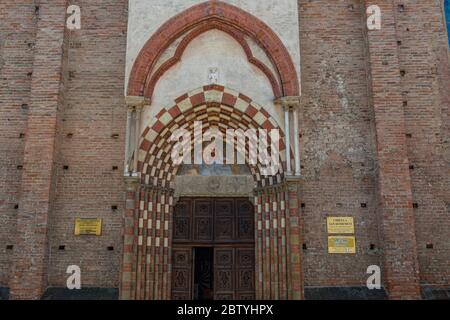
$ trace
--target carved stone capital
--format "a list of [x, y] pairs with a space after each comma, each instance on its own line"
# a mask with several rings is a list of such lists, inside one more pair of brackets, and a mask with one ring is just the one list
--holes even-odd
[[142, 96], [126, 96], [125, 99], [127, 105], [129, 109], [138, 109], [138, 108], [142, 109], [143, 107], [151, 104], [151, 100]]
[[286, 97], [277, 98], [279, 99], [275, 100], [275, 104], [280, 106], [285, 110], [292, 111], [290, 110], [295, 110], [300, 108], [300, 96], [284, 96]]
[[299, 187], [301, 182], [302, 182], [302, 178], [298, 176], [287, 176], [286, 179], [286, 184], [288, 191], [294, 191], [298, 192]]
[[129, 192], [133, 192], [137, 191], [137, 190], [140, 185], [140, 179], [139, 177], [131, 176], [125, 176], [124, 178], [126, 186], [126, 190]]

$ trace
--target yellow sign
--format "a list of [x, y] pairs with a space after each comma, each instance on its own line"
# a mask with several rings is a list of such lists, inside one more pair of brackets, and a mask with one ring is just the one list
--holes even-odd
[[354, 221], [353, 217], [328, 217], [327, 220], [327, 225], [328, 233], [331, 234], [355, 234]]
[[102, 219], [76, 219], [75, 226], [75, 234], [76, 236], [83, 235], [91, 235], [100, 236], [102, 232]]
[[328, 243], [329, 253], [332, 254], [355, 254], [356, 252], [356, 241], [355, 237], [343, 236], [332, 236], [328, 237]]

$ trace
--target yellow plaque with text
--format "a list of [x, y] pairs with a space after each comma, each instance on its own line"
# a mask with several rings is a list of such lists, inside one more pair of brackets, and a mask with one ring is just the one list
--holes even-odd
[[356, 252], [356, 241], [355, 237], [351, 236], [331, 236], [329, 237], [328, 238], [328, 249], [330, 254], [355, 254]]
[[331, 234], [353, 234], [355, 233], [354, 222], [354, 218], [352, 217], [328, 217], [327, 220], [327, 225], [328, 233]]
[[76, 236], [85, 235], [91, 235], [100, 236], [102, 232], [102, 219], [76, 219], [75, 226], [75, 234]]

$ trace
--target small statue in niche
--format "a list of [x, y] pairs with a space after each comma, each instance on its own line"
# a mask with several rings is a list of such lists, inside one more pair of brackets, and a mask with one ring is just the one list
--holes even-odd
[[217, 84], [219, 80], [219, 72], [218, 68], [210, 68], [209, 70], [208, 77], [210, 84]]

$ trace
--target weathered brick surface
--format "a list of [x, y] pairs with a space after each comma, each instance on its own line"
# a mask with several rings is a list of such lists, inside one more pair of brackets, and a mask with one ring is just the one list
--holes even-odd
[[31, 1], [4, 1], [0, 2], [0, 169], [0, 286], [8, 286], [13, 251], [6, 246], [15, 245], [15, 229], [17, 214], [15, 207], [19, 202], [20, 188], [22, 171], [18, 170], [17, 166], [23, 165], [24, 135], [26, 130], [27, 111], [22, 111], [22, 105], [30, 104], [31, 73], [33, 69], [33, 58], [36, 22], [35, 7]]
[[[353, 0], [331, 1], [320, 0], [314, 1], [299, 0], [300, 32], [302, 72], [302, 106], [301, 117], [303, 180], [300, 190], [301, 236], [305, 246], [302, 257], [304, 286], [362, 286], [367, 279], [366, 270], [369, 265], [383, 265], [383, 281], [392, 298], [418, 298], [418, 285], [449, 286], [450, 227], [449, 210], [449, 111], [450, 95], [449, 56], [440, 1], [376, 1], [383, 8], [383, 31], [378, 34], [365, 31], [364, 2]], [[123, 227], [126, 193], [122, 175], [126, 116], [124, 91], [127, 14], [128, 0], [76, 1], [82, 7], [82, 31], [64, 32], [65, 1], [40, 1], [38, 12], [34, 1], [4, 0], [0, 2], [0, 182], [0, 286], [12, 287], [11, 296], [17, 298], [37, 298], [45, 286], [65, 287], [67, 265], [81, 265], [83, 287], [119, 288], [123, 237], [131, 229]], [[356, 224], [357, 255], [328, 255], [327, 250], [326, 216], [354, 216]], [[76, 217], [96, 217], [104, 219], [102, 237], [79, 238], [72, 235]], [[128, 279], [134, 273], [127, 260], [129, 273], [123, 276], [122, 292], [131, 296]], [[22, 104], [29, 104], [29, 113], [22, 112]], [[15, 245], [14, 250], [6, 250], [6, 245]], [[66, 56], [62, 51], [64, 36]], [[20, 202], [19, 210], [13, 207]]]
[[[449, 153], [450, 135], [450, 82], [448, 46], [442, 12], [442, 1], [427, 1], [419, 3], [415, 1], [403, 1], [406, 10], [396, 13], [398, 39], [401, 43], [399, 50], [400, 68], [406, 72], [401, 82], [402, 99], [405, 103], [404, 112], [408, 156], [411, 167], [410, 173], [412, 182], [413, 202], [419, 205], [415, 210], [417, 247], [421, 284], [444, 286], [450, 283], [450, 225], [449, 212], [450, 194]], [[427, 245], [434, 246], [427, 249]]]
[[[378, 199], [378, 210], [379, 222], [384, 253], [383, 257], [385, 286], [391, 298], [420, 298], [419, 276], [415, 230], [415, 220], [413, 205], [411, 178], [409, 170], [409, 161], [406, 146], [405, 113], [402, 102], [400, 59], [398, 53], [396, 15], [396, 9], [392, 1], [382, 1], [379, 5], [382, 11], [383, 22], [381, 29], [367, 32], [368, 59], [370, 68], [372, 101], [374, 110], [375, 128], [377, 143]], [[366, 6], [370, 5], [371, 1], [366, 1]]]
[[[359, 1], [299, 1], [302, 75], [302, 109], [300, 123], [302, 138], [302, 160], [304, 180], [300, 194], [301, 202], [305, 205], [301, 210], [305, 249], [304, 258], [305, 286], [365, 285], [367, 266], [381, 264], [380, 250], [383, 246], [379, 239], [378, 232], [376, 193], [375, 150], [373, 111], [368, 101], [365, 41], [363, 35], [363, 10]], [[356, 226], [357, 248], [357, 255], [328, 255], [326, 220], [327, 216], [354, 216]], [[370, 244], [375, 244], [375, 250], [370, 250]], [[366, 208], [362, 208], [360, 204], [367, 204]]]
[[54, 183], [55, 139], [56, 134], [57, 118], [62, 101], [60, 93], [62, 85], [62, 71], [65, 10], [65, 1], [40, 1], [33, 67], [33, 73], [30, 92], [30, 109], [28, 117], [23, 164], [23, 169], [20, 204], [17, 216], [17, 230], [10, 285], [12, 299], [34, 299], [39, 298], [46, 286], [48, 255], [48, 224], [49, 214], [53, 205]]
[[[63, 120], [60, 154], [60, 162], [57, 167], [57, 195], [55, 201], [55, 213], [52, 217], [49, 238], [50, 261], [49, 266], [49, 286], [65, 287], [66, 282], [66, 270], [69, 265], [79, 265], [82, 272], [82, 287], [119, 288], [120, 260], [123, 242], [122, 233], [125, 202], [125, 188], [122, 177], [126, 119], [126, 110], [124, 98], [124, 64], [126, 44], [127, 10], [128, 1], [108, 0], [100, 3], [89, 1], [76, 1], [82, 11], [82, 30], [68, 32], [68, 70], [72, 75], [68, 81]], [[103, 235], [99, 237], [74, 237], [74, 218], [92, 218], [103, 218]], [[65, 251], [58, 250], [61, 245], [65, 245]], [[64, 165], [69, 166], [69, 170], [62, 170]], [[118, 210], [112, 210], [112, 206], [117, 206]], [[109, 251], [107, 247], [113, 247], [114, 251]], [[112, 138], [116, 133], [119, 138]]]

